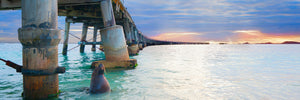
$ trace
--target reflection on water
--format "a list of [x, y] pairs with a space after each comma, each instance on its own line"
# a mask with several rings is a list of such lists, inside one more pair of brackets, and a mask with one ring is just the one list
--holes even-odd
[[[102, 60], [106, 57], [102, 51], [93, 52], [90, 51], [91, 46], [87, 46], [86, 53], [80, 54], [78, 49], [68, 52], [68, 56], [59, 55], [59, 66], [66, 67], [66, 74], [59, 74], [60, 88], [63, 92], [59, 98], [62, 99], [151, 99], [241, 99], [283, 99], [296, 100], [300, 98], [300, 45], [173, 45], [171, 46], [154, 46], [148, 47], [132, 58], [137, 59], [139, 65], [136, 69], [128, 70], [112, 70], [107, 72], [105, 76], [107, 77], [113, 91], [110, 93], [99, 95], [91, 95], [87, 93], [84, 87], [89, 87], [92, 70], [89, 68], [92, 62], [98, 60]], [[1, 61], [0, 66], [0, 98], [20, 99], [22, 90], [22, 76], [9, 67], [6, 67]], [[21, 44], [0, 44], [0, 48], [1, 52], [0, 57], [11, 60], [19, 64], [23, 63], [22, 62]], [[69, 44], [70, 47], [77, 46], [74, 44]], [[61, 53], [61, 44], [59, 51]]]

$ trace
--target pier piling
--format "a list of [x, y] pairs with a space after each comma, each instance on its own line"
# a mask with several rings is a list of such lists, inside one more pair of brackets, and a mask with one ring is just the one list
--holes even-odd
[[139, 43], [138, 32], [136, 28], [137, 27], [133, 27], [134, 35], [134, 37], [137, 42], [138, 43]]
[[135, 32], [138, 43], [138, 46], [139, 50], [143, 50], [143, 46], [141, 38], [141, 35], [137, 29], [135, 28], [136, 29]]
[[[97, 38], [98, 26], [96, 25], [94, 25], [93, 39], [93, 42], [97, 42]], [[93, 44], [92, 47], [91, 51], [92, 49], [92, 51], [96, 51], [96, 44]]]
[[134, 38], [133, 24], [128, 21], [130, 20], [126, 19], [125, 18], [125, 22], [124, 24], [125, 30], [127, 37], [128, 52], [130, 56], [133, 56], [138, 54], [138, 46]]
[[[81, 42], [86, 42], [87, 33], [88, 29], [88, 24], [87, 23], [83, 23], [82, 34], [81, 38]], [[85, 48], [85, 44], [83, 43], [81, 43], [80, 46], [80, 53], [84, 53]]]
[[132, 41], [131, 34], [130, 33], [130, 29], [129, 24], [130, 26], [129, 21], [129, 20], [125, 18], [124, 21], [123, 26], [125, 33], [126, 42], [129, 46]]
[[[18, 36], [21, 43], [23, 47], [23, 65], [22, 69], [23, 77], [24, 99], [43, 99], [47, 98], [51, 96], [57, 96], [59, 91], [58, 84], [58, 74], [55, 72], [58, 67], [58, 44], [60, 40], [60, 30], [57, 29], [57, 15], [58, 17], [57, 8], [57, 0], [22, 0], [22, 27], [17, 31], [19, 32]], [[43, 73], [44, 72], [52, 72], [50, 73]]]
[[62, 54], [65, 55], [67, 55], [68, 44], [69, 36], [70, 22], [66, 21], [68, 20], [68, 17], [66, 17], [65, 26], [64, 40], [63, 45], [63, 50]]
[[101, 36], [101, 42], [102, 40], [105, 56], [106, 59], [101, 61], [97, 61], [93, 62], [92, 67], [92, 68], [97, 66], [100, 64], [104, 64], [106, 68], [131, 68], [135, 67], [136, 63], [136, 60], [134, 59], [129, 59], [129, 55], [128, 52], [125, 38], [124, 33], [123, 27], [118, 25], [116, 25], [115, 18], [113, 12], [112, 4], [111, 0], [102, 0], [101, 3], [101, 9], [103, 17], [104, 26], [105, 28], [100, 30], [102, 31], [100, 32]]

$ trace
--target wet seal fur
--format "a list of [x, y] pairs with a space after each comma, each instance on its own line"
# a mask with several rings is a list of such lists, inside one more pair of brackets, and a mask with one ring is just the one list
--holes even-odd
[[99, 64], [99, 66], [95, 68], [92, 74], [90, 86], [89, 91], [90, 93], [95, 94], [109, 92], [111, 91], [110, 86], [107, 80], [104, 75], [105, 68], [103, 64]]

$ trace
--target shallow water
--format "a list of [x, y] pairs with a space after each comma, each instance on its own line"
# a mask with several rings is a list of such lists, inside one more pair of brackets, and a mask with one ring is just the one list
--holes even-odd
[[[164, 46], [150, 46], [145, 48], [137, 56], [131, 57], [138, 60], [138, 67], [131, 70], [108, 71], [106, 75], [113, 91], [110, 93], [99, 95], [91, 95], [84, 91], [83, 87], [89, 87], [92, 71], [89, 67], [93, 61], [104, 59], [104, 53], [100, 51], [94, 52], [90, 51], [91, 46], [86, 46], [86, 53], [80, 54], [78, 48], [69, 52], [67, 56], [59, 55], [59, 66], [66, 67], [66, 73], [59, 75], [59, 89], [64, 92], [60, 95], [59, 99], [132, 99], [144, 99], [148, 100], [159, 99], [246, 99], [271, 99], [269, 100], [277, 99], [300, 100], [300, 45], [166, 45]], [[0, 62], [0, 99], [21, 99], [22, 87], [22, 75], [15, 72], [15, 70], [6, 66], [4, 62]], [[22, 47], [19, 43], [15, 44], [2, 43], [0, 46], [0, 58], [7, 59], [22, 65]], [[70, 44], [69, 47], [70, 49], [78, 44]], [[62, 45], [59, 45], [59, 52], [61, 52]]]

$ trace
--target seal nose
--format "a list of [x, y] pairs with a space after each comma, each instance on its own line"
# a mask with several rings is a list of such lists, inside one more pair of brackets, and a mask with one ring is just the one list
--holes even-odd
[[105, 68], [103, 64], [99, 64], [97, 68], [99, 69], [98, 72], [100, 74], [104, 74], [105, 70]]

